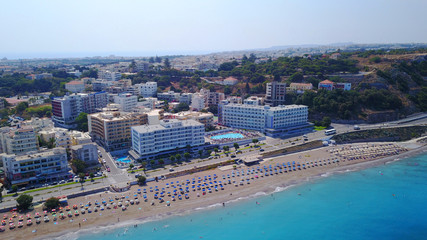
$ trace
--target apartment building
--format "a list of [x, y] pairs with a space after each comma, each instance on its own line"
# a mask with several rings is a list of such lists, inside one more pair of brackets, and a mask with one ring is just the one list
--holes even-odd
[[118, 104], [119, 105], [119, 109], [124, 112], [130, 112], [134, 110], [136, 108], [138, 100], [137, 97], [129, 93], [121, 93], [116, 96], [114, 96], [114, 103]]
[[67, 154], [65, 148], [56, 148], [37, 152], [30, 152], [26, 154], [17, 155], [15, 154], [5, 154], [7, 153], [0, 154], [0, 158], [3, 164], [6, 175], [11, 184], [18, 185], [22, 185], [41, 182], [47, 180], [60, 180], [69, 177], [69, 169], [67, 159]]
[[308, 107], [301, 105], [291, 105], [285, 106], [281, 105], [276, 107], [241, 104], [230, 104], [224, 100], [218, 107], [218, 123], [222, 125], [235, 128], [255, 130], [264, 133], [269, 136], [278, 136], [292, 128], [305, 125], [307, 124], [308, 114]]
[[98, 78], [103, 79], [110, 81], [117, 81], [121, 79], [121, 73], [119, 72], [114, 72], [106, 70], [100, 70], [98, 73]]
[[131, 146], [131, 127], [134, 126], [143, 125], [148, 123], [148, 115], [145, 113], [134, 113], [112, 112], [103, 112], [99, 113], [88, 115], [88, 121], [89, 133], [92, 138], [92, 140], [97, 142], [103, 146], [107, 151], [113, 151], [129, 149]]
[[145, 160], [153, 157], [157, 155], [166, 153], [169, 151], [175, 151], [176, 148], [184, 148], [189, 145], [189, 146], [194, 147], [204, 145], [204, 137], [205, 129], [203, 124], [193, 120], [186, 120], [182, 121], [175, 119], [170, 120], [162, 120], [159, 124], [153, 125], [148, 125], [132, 127], [132, 148], [131, 155], [132, 157]]
[[85, 86], [83, 82], [84, 81], [72, 81], [65, 84], [65, 89], [71, 92], [75, 93], [79, 93], [84, 91], [85, 90]]
[[83, 112], [90, 114], [96, 112], [104, 107], [108, 105], [108, 96], [106, 92], [96, 92], [98, 93], [84, 94], [81, 93], [69, 95], [59, 98], [52, 100], [52, 119], [56, 126], [67, 128], [71, 128], [75, 127], [75, 120], [80, 113]]
[[307, 90], [311, 90], [313, 89], [313, 85], [310, 83], [291, 83], [289, 89], [290, 90], [292, 91], [303, 92]]
[[184, 111], [178, 113], [165, 115], [165, 119], [169, 119], [188, 120], [194, 120], [201, 123], [205, 125], [205, 127], [212, 126], [214, 121], [214, 115], [211, 113], [206, 113], [194, 111]]
[[134, 85], [138, 87], [139, 92], [140, 96], [143, 96], [144, 98], [151, 97], [155, 97], [157, 93], [157, 82], [145, 82], [147, 83], [138, 84]]
[[191, 108], [193, 110], [199, 111], [205, 108], [205, 97], [201, 94], [197, 93], [192, 95]]
[[83, 161], [89, 166], [98, 164], [99, 163], [98, 158], [98, 149], [96, 144], [94, 143], [87, 143], [85, 144], [77, 145], [70, 147], [72, 159], [78, 159]]
[[164, 100], [170, 102], [174, 101], [178, 101], [180, 96], [180, 93], [176, 93], [173, 91], [167, 91], [169, 92], [165, 92], [157, 93], [157, 99], [160, 100]]
[[264, 105], [264, 98], [260, 97], [252, 96], [244, 100], [243, 104], [248, 105]]
[[265, 100], [265, 104], [274, 107], [276, 106], [285, 104], [286, 84], [287, 83], [282, 83], [274, 81], [274, 82], [267, 83], [266, 90]]
[[15, 154], [21, 154], [32, 151], [38, 151], [38, 144], [36, 134], [33, 127], [27, 126], [23, 127], [6, 127], [0, 128], [0, 153]]

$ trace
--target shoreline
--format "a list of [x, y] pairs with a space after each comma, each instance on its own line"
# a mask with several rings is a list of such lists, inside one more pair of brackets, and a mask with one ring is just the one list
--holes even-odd
[[[163, 204], [152, 208], [148, 207], [146, 211], [142, 211], [140, 216], [137, 211], [131, 212], [130, 209], [123, 212], [117, 208], [117, 215], [109, 214], [120, 217], [120, 222], [115, 222], [115, 217], [112, 219], [107, 217], [99, 218], [84, 225], [82, 229], [76, 228], [77, 223], [83, 217], [76, 218], [75, 223], [69, 223], [67, 227], [62, 231], [44, 231], [30, 232], [26, 235], [22, 230], [28, 229], [17, 229], [1, 233], [0, 236], [7, 236], [7, 232], [12, 233], [17, 233], [22, 232], [22, 234], [15, 235], [16, 239], [23, 239], [29, 237], [36, 239], [57, 239], [61, 238], [74, 239], [80, 236], [92, 233], [98, 233], [104, 230], [115, 229], [132, 225], [162, 220], [171, 217], [181, 216], [222, 206], [222, 203], [226, 203], [226, 205], [239, 203], [243, 200], [251, 199], [277, 192], [281, 192], [293, 187], [309, 183], [336, 174], [342, 174], [348, 172], [358, 171], [397, 161], [422, 154], [427, 152], [427, 145], [423, 145], [399, 154], [367, 161], [344, 161], [346, 164], [327, 167], [319, 167], [301, 171], [300, 170], [262, 178], [255, 180], [249, 184], [242, 186], [226, 186], [230, 189], [221, 190], [218, 192], [209, 193], [209, 198], [198, 198], [192, 197], [188, 200], [180, 200], [176, 202], [172, 202], [172, 205], [177, 205], [177, 207], [168, 207]], [[327, 147], [320, 150], [313, 150], [276, 157], [265, 161], [264, 165], [270, 162], [287, 161], [292, 158], [301, 157], [301, 154], [313, 154], [329, 148]], [[170, 181], [178, 179], [191, 178], [197, 175], [222, 172], [217, 169], [171, 179], [167, 179]], [[98, 194], [80, 197], [79, 200], [96, 198]], [[84, 216], [90, 217], [97, 213], [89, 213]], [[152, 185], [149, 185], [135, 188], [147, 188]], [[44, 227], [45, 223], [42, 223], [36, 227]], [[105, 210], [102, 214], [106, 213], [112, 210]], [[68, 219], [58, 221], [66, 222]], [[60, 226], [67, 226], [65, 223]], [[157, 183], [159, 186], [162, 182]], [[276, 180], [281, 178], [284, 180]], [[141, 200], [141, 204], [145, 203]]]

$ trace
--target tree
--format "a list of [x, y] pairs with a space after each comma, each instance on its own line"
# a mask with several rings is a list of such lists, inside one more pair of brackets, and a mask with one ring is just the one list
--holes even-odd
[[129, 169], [135, 168], [134, 167], [134, 165], [132, 163], [129, 165]]
[[219, 152], [219, 149], [218, 148], [214, 148], [214, 152], [217, 153]]
[[87, 166], [87, 164], [83, 161], [79, 159], [73, 159], [75, 160], [71, 160], [73, 161], [71, 162], [75, 169], [76, 173], [83, 173], [85, 170]]
[[22, 194], [16, 199], [17, 203], [17, 208], [21, 210], [26, 210], [32, 205], [33, 197], [29, 195], [25, 194]]
[[258, 142], [258, 139], [252, 139], [252, 143], [255, 144]]
[[165, 163], [163, 159], [164, 158], [160, 158], [158, 161], [159, 164], [162, 165]]
[[12, 185], [11, 188], [12, 193], [13, 192], [17, 192], [18, 188], [18, 186], [16, 185]]
[[79, 131], [86, 132], [88, 131], [88, 124], [87, 113], [81, 112], [75, 120], [75, 122], [77, 125], [76, 129]]
[[322, 120], [322, 126], [328, 128], [330, 126], [331, 122], [331, 118], [326, 116], [326, 118], [325, 116]]
[[138, 177], [137, 181], [139, 185], [145, 185], [146, 181], [146, 177], [141, 175], [139, 176]]
[[171, 162], [174, 162], [176, 159], [174, 155], [171, 155], [169, 158]]
[[184, 157], [187, 161], [191, 158], [191, 154], [187, 152], [185, 154], [184, 152]]
[[170, 69], [171, 67], [171, 66], [170, 62], [168, 58], [165, 58], [164, 61], [164, 65], [165, 69]]
[[85, 183], [85, 174], [83, 173], [81, 173], [77, 176], [79, 176], [79, 183], [80, 181], [82, 188], [83, 186], [84, 181]]
[[198, 153], [201, 158], [203, 154], [203, 150], [199, 150]]
[[229, 146], [223, 146], [223, 150], [226, 151], [230, 150], [229, 149]]
[[239, 144], [238, 143], [234, 143], [233, 145], [236, 150], [239, 148]]
[[94, 173], [90, 173], [89, 176], [91, 179], [91, 181], [93, 181], [95, 176]]
[[182, 157], [180, 154], [176, 154], [175, 157], [178, 161], [180, 161]]
[[47, 199], [45, 203], [44, 202], [44, 206], [48, 209], [55, 209], [59, 207], [60, 206], [60, 202], [58, 198], [54, 197], [50, 197], [52, 198]]
[[151, 160], [150, 163], [151, 166], [154, 166], [155, 164], [155, 160]]
[[22, 113], [23, 112], [27, 109], [29, 105], [28, 102], [20, 102], [20, 104], [19, 102], [15, 108], [18, 113]]

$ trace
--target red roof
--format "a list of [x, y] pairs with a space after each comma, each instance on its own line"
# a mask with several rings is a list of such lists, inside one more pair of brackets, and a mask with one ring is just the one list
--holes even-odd
[[333, 84], [333, 82], [329, 80], [325, 80], [320, 82], [322, 84]]
[[66, 84], [67, 85], [79, 85], [83, 84], [83, 82], [79, 81], [72, 81]]

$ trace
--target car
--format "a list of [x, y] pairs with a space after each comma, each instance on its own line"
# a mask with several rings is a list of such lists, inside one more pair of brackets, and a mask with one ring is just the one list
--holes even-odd
[[215, 156], [212, 156], [208, 157], [208, 159], [213, 159], [214, 157]]
[[26, 189], [27, 188], [23, 187], [18, 190], [19, 191], [26, 191]]
[[354, 128], [354, 130], [360, 130], [360, 127], [357, 125], [355, 125]]
[[52, 182], [52, 185], [57, 185], [59, 183], [57, 182]]
[[142, 175], [140, 174], [135, 174], [135, 178], [137, 178]]
[[241, 150], [237, 150], [236, 153], [242, 153], [242, 151]]
[[169, 171], [172, 172], [175, 170], [173, 168], [169, 168]]
[[308, 138], [307, 135], [306, 136], [304, 133], [303, 138]]
[[107, 168], [107, 172], [110, 172], [111, 170], [108, 166]]
[[265, 151], [265, 150], [261, 148], [260, 151], [261, 152]]
[[234, 155], [229, 156], [232, 158], [233, 158], [237, 157]]
[[295, 142], [292, 142], [291, 145], [295, 145]]
[[67, 182], [65, 180], [61, 180], [60, 182], [59, 180], [59, 184], [63, 184]]

